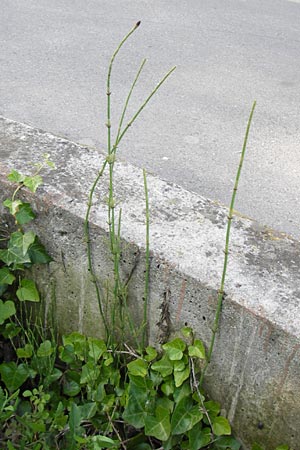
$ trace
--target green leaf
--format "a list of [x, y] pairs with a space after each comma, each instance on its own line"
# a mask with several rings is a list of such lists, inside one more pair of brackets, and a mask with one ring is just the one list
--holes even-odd
[[52, 372], [48, 375], [46, 377], [44, 380], [44, 386], [48, 387], [49, 386], [54, 382], [61, 378], [63, 374], [62, 371], [56, 368], [53, 368]]
[[151, 365], [151, 369], [155, 371], [158, 371], [163, 377], [167, 377], [168, 375], [172, 374], [173, 370], [173, 365], [168, 356], [167, 355], [163, 355], [163, 357], [159, 360], [155, 362]]
[[208, 445], [211, 441], [212, 436], [211, 429], [209, 428], [203, 428], [203, 430], [198, 422], [187, 434], [189, 439], [189, 450], [197, 450], [202, 448]]
[[202, 359], [204, 359], [206, 358], [204, 345], [202, 341], [196, 338], [194, 344], [189, 346], [188, 348], [188, 352], [190, 357], [194, 357]]
[[199, 422], [203, 417], [203, 415], [198, 405], [194, 406], [192, 401], [190, 397], [184, 397], [176, 406], [172, 416], [171, 423], [171, 430], [174, 435], [181, 434], [185, 433], [193, 428], [195, 424]]
[[145, 417], [145, 435], [152, 436], [162, 441], [167, 440], [169, 436], [171, 431], [170, 418], [169, 410], [162, 407], [158, 406], [155, 412], [155, 416], [149, 416], [151, 415]]
[[182, 360], [175, 360], [173, 363], [173, 368], [174, 372], [179, 372], [183, 371], [186, 367], [186, 365], [184, 361]]
[[186, 346], [185, 342], [181, 339], [179, 338], [175, 338], [175, 339], [163, 345], [162, 348], [165, 350], [169, 357], [171, 361], [176, 360], [181, 360], [183, 356], [183, 351], [185, 350]]
[[186, 327], [188, 326], [181, 328], [181, 332], [185, 338], [189, 338], [193, 335], [193, 331], [191, 327]]
[[[232, 437], [221, 437], [215, 442], [215, 446], [217, 450], [229, 450], [227, 449], [234, 450], [238, 450], [241, 448], [241, 444], [235, 439]], [[259, 447], [260, 448], [255, 450], [263, 450]]]
[[10, 285], [14, 282], [15, 278], [15, 277], [7, 267], [4, 267], [0, 269], [0, 285]]
[[81, 390], [81, 388], [80, 384], [73, 380], [66, 380], [63, 385], [63, 393], [68, 396], [73, 397], [78, 395]]
[[146, 376], [148, 372], [148, 368], [147, 364], [144, 360], [140, 359], [136, 359], [138, 360], [131, 361], [131, 362], [127, 364], [127, 366], [129, 373], [135, 376], [145, 377]]
[[89, 384], [93, 385], [97, 379], [100, 374], [100, 370], [92, 361], [88, 361], [87, 364], [83, 365], [82, 367], [82, 371], [80, 381], [81, 384]]
[[89, 352], [88, 351], [89, 356], [91, 356], [95, 362], [98, 361], [103, 354], [103, 353], [107, 351], [107, 348], [105, 342], [102, 340], [94, 338], [88, 338]]
[[31, 344], [27, 344], [22, 348], [18, 348], [16, 351], [18, 359], [19, 358], [31, 358], [33, 354], [33, 347]]
[[289, 450], [289, 446], [287, 445], [281, 445], [275, 448], [277, 449], [274, 450]]
[[44, 340], [46, 341], [42, 342], [37, 350], [37, 356], [40, 357], [47, 357], [51, 355], [53, 353], [54, 349], [50, 340]]
[[5, 325], [5, 329], [1, 331], [3, 336], [7, 339], [11, 339], [18, 335], [20, 333], [21, 329], [22, 328], [18, 326], [14, 323], [8, 323]]
[[212, 426], [213, 431], [216, 436], [226, 435], [230, 435], [231, 433], [231, 427], [228, 421], [225, 417], [220, 416], [213, 419]]
[[0, 371], [2, 380], [9, 391], [12, 392], [16, 390], [26, 381], [30, 374], [27, 365], [23, 364], [18, 365], [14, 362], [10, 362], [8, 363], [4, 363], [0, 365]]
[[175, 385], [177, 388], [181, 386], [185, 380], [189, 378], [190, 372], [190, 367], [188, 366], [182, 371], [174, 371], [174, 377]]
[[97, 435], [92, 437], [91, 437], [89, 441], [93, 444], [93, 450], [109, 449], [111, 448], [115, 449], [120, 448], [120, 444], [119, 441], [117, 441], [103, 435]]
[[30, 204], [28, 203], [23, 203], [19, 206], [18, 211], [15, 215], [16, 220], [19, 225], [23, 225], [27, 223], [28, 223], [35, 218], [35, 215], [31, 208]]
[[73, 440], [74, 440], [76, 435], [82, 435], [80, 425], [82, 418], [80, 412], [80, 408], [74, 403], [72, 403], [70, 412], [69, 417], [69, 421], [70, 433]]
[[221, 407], [219, 403], [211, 400], [203, 403], [211, 419], [215, 417], [220, 413]]
[[150, 346], [149, 346], [145, 348], [147, 355], [144, 356], [145, 360], [150, 362], [150, 361], [154, 360], [157, 356], [157, 352], [155, 348]]
[[170, 395], [174, 393], [175, 387], [174, 381], [171, 379], [169, 380], [168, 380], [161, 385], [161, 389], [164, 394], [168, 397]]
[[[144, 425], [144, 421], [145, 417], [149, 414], [147, 401], [149, 403], [148, 395], [148, 391], [144, 389], [140, 388], [133, 384], [130, 385], [128, 402], [125, 408], [123, 415], [123, 419], [136, 428], [142, 428]], [[137, 376], [141, 380], [145, 380], [142, 378]]]
[[33, 176], [26, 176], [23, 181], [24, 185], [29, 188], [29, 190], [33, 192], [33, 193], [36, 192], [37, 188], [43, 183], [43, 180], [41, 176], [40, 175], [37, 175]]
[[65, 336], [63, 336], [63, 343], [65, 346], [68, 345], [72, 345], [74, 348], [74, 352], [78, 358], [82, 359], [80, 360], [85, 360], [88, 352], [87, 349], [87, 340], [85, 336], [77, 332], [73, 332]]
[[12, 265], [21, 264], [30, 263], [31, 261], [28, 255], [29, 254], [23, 255], [22, 249], [18, 247], [14, 247], [10, 248], [10, 246], [8, 249], [4, 250], [0, 250], [0, 260], [1, 260], [8, 266]]
[[9, 209], [11, 215], [12, 214], [14, 217], [16, 213], [17, 212], [19, 207], [22, 203], [22, 201], [20, 200], [15, 200], [13, 201], [9, 199], [6, 199], [3, 203], [3, 205]]
[[30, 245], [35, 241], [36, 235], [31, 231], [23, 233], [19, 231], [12, 233], [11, 236], [9, 243], [9, 247], [17, 247], [21, 249], [22, 251], [23, 256], [25, 256]]
[[0, 325], [2, 325], [7, 319], [17, 313], [16, 312], [16, 311], [14, 302], [9, 300], [5, 302], [4, 303], [1, 299], [0, 301]]
[[80, 412], [80, 414], [83, 420], [90, 420], [96, 414], [97, 410], [97, 404], [94, 402], [88, 402], [90, 403], [85, 403], [79, 406]]
[[24, 181], [25, 176], [18, 172], [19, 171], [14, 170], [13, 169], [7, 177], [8, 180], [12, 182], [20, 183]]
[[33, 280], [26, 279], [22, 279], [21, 282], [21, 288], [20, 286], [16, 293], [17, 296], [20, 301], [26, 301], [39, 302], [40, 300], [39, 294], [35, 284]]
[[52, 261], [53, 261], [53, 259], [47, 252], [45, 248], [40, 242], [38, 238], [36, 237], [34, 242], [30, 247], [28, 251], [29, 256], [32, 263], [35, 264], [46, 264]]
[[7, 450], [18, 450], [12, 445], [11, 441], [8, 441], [7, 444]]
[[173, 395], [175, 402], [178, 403], [185, 397], [189, 397], [191, 394], [191, 387], [189, 381], [186, 381], [180, 388], [176, 388]]
[[75, 361], [76, 357], [73, 345], [67, 344], [69, 345], [61, 346], [59, 348], [59, 356], [62, 361], [68, 364], [70, 364]]

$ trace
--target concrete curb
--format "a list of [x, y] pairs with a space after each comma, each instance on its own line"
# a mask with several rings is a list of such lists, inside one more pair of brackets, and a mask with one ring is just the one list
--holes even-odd
[[[248, 218], [236, 216], [233, 221], [228, 275], [225, 288], [226, 296], [214, 356], [206, 378], [206, 387], [213, 397], [221, 402], [235, 430], [247, 448], [254, 440], [265, 442], [266, 450], [271, 450], [281, 443], [289, 443], [294, 450], [300, 450], [300, 243], [285, 235], [264, 227]], [[58, 170], [45, 175], [45, 185], [35, 194], [23, 193], [37, 209], [36, 231], [55, 260], [48, 267], [47, 278], [43, 267], [35, 274], [45, 295], [48, 309], [54, 311], [61, 333], [72, 329], [97, 334], [102, 331], [92, 283], [86, 268], [86, 252], [83, 233], [83, 223], [86, 210], [88, 192], [104, 158], [94, 150], [2, 117], [0, 121], [1, 202], [12, 188], [5, 177], [12, 168], [23, 169], [26, 164], [40, 160], [43, 153], [49, 153]], [[227, 211], [223, 206], [149, 175], [148, 180], [151, 213], [150, 234], [151, 243], [150, 330], [151, 341], [158, 342], [186, 322], [208, 345], [213, 320], [222, 267]], [[145, 207], [142, 172], [130, 164], [116, 162], [116, 196], [122, 206], [123, 271], [125, 275], [133, 272], [130, 289], [130, 301], [137, 320], [141, 316], [144, 278]], [[111, 270], [111, 263], [107, 243], [107, 215], [105, 202], [107, 181], [106, 174], [102, 179], [96, 194], [91, 217], [91, 227], [94, 261], [99, 278], [106, 280]]]

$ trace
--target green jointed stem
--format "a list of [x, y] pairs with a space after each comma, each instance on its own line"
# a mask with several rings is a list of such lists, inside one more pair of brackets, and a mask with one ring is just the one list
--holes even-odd
[[[107, 130], [107, 154], [111, 155], [112, 151], [111, 144], [111, 90], [110, 86], [111, 82], [111, 75], [113, 63], [116, 57], [120, 50], [123, 45], [140, 24], [138, 21], [134, 26], [121, 41], [112, 56], [110, 62], [107, 77], [107, 124], [106, 122]], [[115, 227], [114, 210], [115, 206], [115, 202], [113, 194], [113, 164], [110, 164], [109, 177], [110, 177], [109, 186], [109, 193], [108, 216], [108, 220], [110, 232], [111, 250], [114, 251]]]
[[176, 66], [172, 67], [167, 73], [160, 81], [143, 103], [127, 124], [124, 129], [121, 133], [118, 140], [117, 145], [118, 145], [129, 128], [137, 118], [142, 111], [148, 103], [152, 97], [158, 90], [161, 86], [176, 68]]
[[144, 309], [142, 329], [142, 348], [145, 348], [145, 344], [148, 336], [147, 337], [148, 309], [148, 300], [149, 286], [150, 264], [150, 232], [149, 234], [150, 228], [150, 223], [149, 218], [150, 220], [149, 209], [149, 197], [148, 192], [146, 171], [144, 168], [143, 172], [144, 186], [145, 195], [146, 217], [146, 239], [145, 260], [146, 258], [145, 265], [145, 276], [144, 299]]
[[231, 200], [229, 211], [227, 226], [225, 245], [224, 254], [224, 259], [222, 276], [220, 286], [218, 293], [217, 309], [212, 330], [212, 335], [210, 344], [205, 365], [202, 371], [199, 383], [200, 387], [203, 383], [205, 373], [210, 362], [213, 351], [215, 340], [216, 334], [218, 329], [224, 294], [224, 290], [227, 268], [229, 250], [229, 246], [231, 225], [233, 215], [235, 199], [238, 187], [240, 176], [242, 168], [247, 145], [248, 137], [253, 116], [256, 104], [254, 100], [248, 121], [243, 145], [240, 159], [233, 190]]
[[92, 201], [95, 189], [99, 181], [102, 176], [106, 166], [107, 162], [108, 161], [104, 161], [103, 165], [96, 178], [89, 193], [88, 206], [85, 218], [84, 226], [84, 230], [85, 238], [87, 246], [88, 268], [90, 275], [95, 286], [97, 300], [102, 321], [105, 329], [106, 338], [107, 340], [109, 330], [103, 309], [102, 301], [100, 291], [94, 270], [93, 271], [92, 254], [89, 227], [89, 218], [92, 205]]
[[[118, 53], [123, 45], [140, 24], [140, 22], [138, 22], [122, 40], [112, 55], [109, 66], [107, 77], [107, 120], [106, 124], [107, 128], [107, 156], [99, 173], [90, 191], [87, 211], [84, 226], [88, 257], [88, 267], [95, 285], [100, 312], [105, 328], [107, 341], [114, 345], [116, 312], [116, 308], [118, 307], [128, 311], [127, 304], [127, 289], [121, 279], [120, 272], [120, 256], [121, 252], [120, 243], [120, 235], [121, 217], [119, 216], [118, 227], [115, 221], [115, 213], [116, 201], [114, 195], [114, 171], [115, 155], [120, 142], [130, 127], [140, 114], [152, 97], [164, 82], [175, 69], [175, 66], [165, 75], [142, 104], [122, 131], [124, 119], [132, 93], [139, 78], [146, 61], [142, 61], [125, 101], [122, 113], [119, 121], [117, 133], [114, 143], [112, 145], [111, 120], [111, 74], [114, 61]], [[89, 219], [94, 193], [97, 185], [100, 179], [103, 174], [107, 164], [109, 164], [109, 181], [108, 218], [110, 245], [113, 258], [114, 276], [113, 301], [113, 305], [110, 311], [111, 315], [111, 322], [109, 327], [104, 310], [105, 303], [101, 297], [99, 288], [92, 264], [92, 255], [89, 231]], [[146, 259], [148, 257], [148, 268], [146, 269], [144, 321], [143, 328], [138, 333], [134, 332], [134, 324], [129, 316], [129, 326], [133, 336], [136, 337], [142, 332], [144, 342], [147, 336], [147, 301], [149, 278], [149, 247]], [[119, 311], [119, 316], [121, 320], [125, 320], [124, 311]], [[120, 323], [122, 330], [125, 324]], [[149, 227], [147, 232], [149, 236]]]
[[119, 138], [121, 131], [121, 130], [125, 116], [130, 99], [133, 91], [141, 73], [146, 62], [146, 59], [144, 59], [141, 64], [136, 75], [128, 94], [125, 102], [124, 106], [119, 123], [116, 140], [112, 150], [112, 152], [116, 152], [117, 146], [119, 142]]

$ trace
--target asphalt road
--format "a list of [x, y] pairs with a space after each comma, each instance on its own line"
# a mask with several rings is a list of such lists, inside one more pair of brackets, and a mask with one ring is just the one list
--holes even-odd
[[178, 67], [124, 139], [119, 150], [121, 158], [212, 199], [228, 204], [230, 197], [248, 116], [253, 100], [258, 100], [236, 207], [239, 211], [275, 228], [300, 238], [300, 0], [103, 0], [2, 0], [0, 16], [1, 61], [0, 82], [0, 114], [91, 146], [104, 150], [106, 141], [105, 114], [106, 103], [105, 84], [109, 58], [116, 45], [137, 20], [143, 21], [116, 61], [112, 78], [112, 132], [116, 131], [117, 118], [123, 101], [142, 58], [147, 57], [147, 63], [138, 83], [129, 110], [129, 117], [164, 73], [174, 65]]

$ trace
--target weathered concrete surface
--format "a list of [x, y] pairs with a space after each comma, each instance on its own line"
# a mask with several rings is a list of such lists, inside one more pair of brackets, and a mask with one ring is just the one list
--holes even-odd
[[[238, 216], [233, 221], [232, 238], [224, 307], [213, 360], [206, 379], [207, 388], [213, 397], [221, 401], [235, 430], [243, 441], [246, 449], [254, 440], [261, 440], [269, 450], [283, 442], [290, 444], [293, 450], [300, 450], [300, 243], [287, 236], [266, 228], [247, 218]], [[24, 191], [23, 195], [33, 204], [38, 213], [34, 227], [54, 258], [48, 269], [49, 278], [45, 278], [45, 269], [41, 269], [48, 307], [54, 306], [61, 332], [76, 329], [90, 333], [101, 333], [101, 323], [92, 284], [87, 273], [83, 225], [89, 189], [103, 159], [96, 151], [15, 122], [2, 118], [0, 139], [1, 171], [1, 200], [11, 188], [5, 177], [11, 168], [24, 169], [24, 164], [41, 159], [42, 153], [48, 152], [58, 168], [45, 176], [46, 184], [34, 195]], [[208, 344], [216, 305], [216, 299], [222, 267], [227, 212], [225, 208], [204, 198], [149, 175], [148, 179], [151, 214], [151, 278], [149, 314], [151, 340], [158, 341], [185, 323], [194, 327], [198, 335]], [[142, 172], [130, 165], [116, 163], [116, 195], [123, 210], [122, 236], [125, 246], [122, 258], [124, 274], [129, 274], [135, 265], [130, 288], [130, 303], [138, 318], [142, 308], [144, 270], [145, 210]], [[91, 217], [92, 242], [95, 268], [99, 277], [104, 280], [109, 276], [111, 265], [107, 242], [107, 213], [106, 209], [107, 179], [105, 174], [97, 190]], [[260, 421], [264, 426], [262, 430], [257, 429]]]

